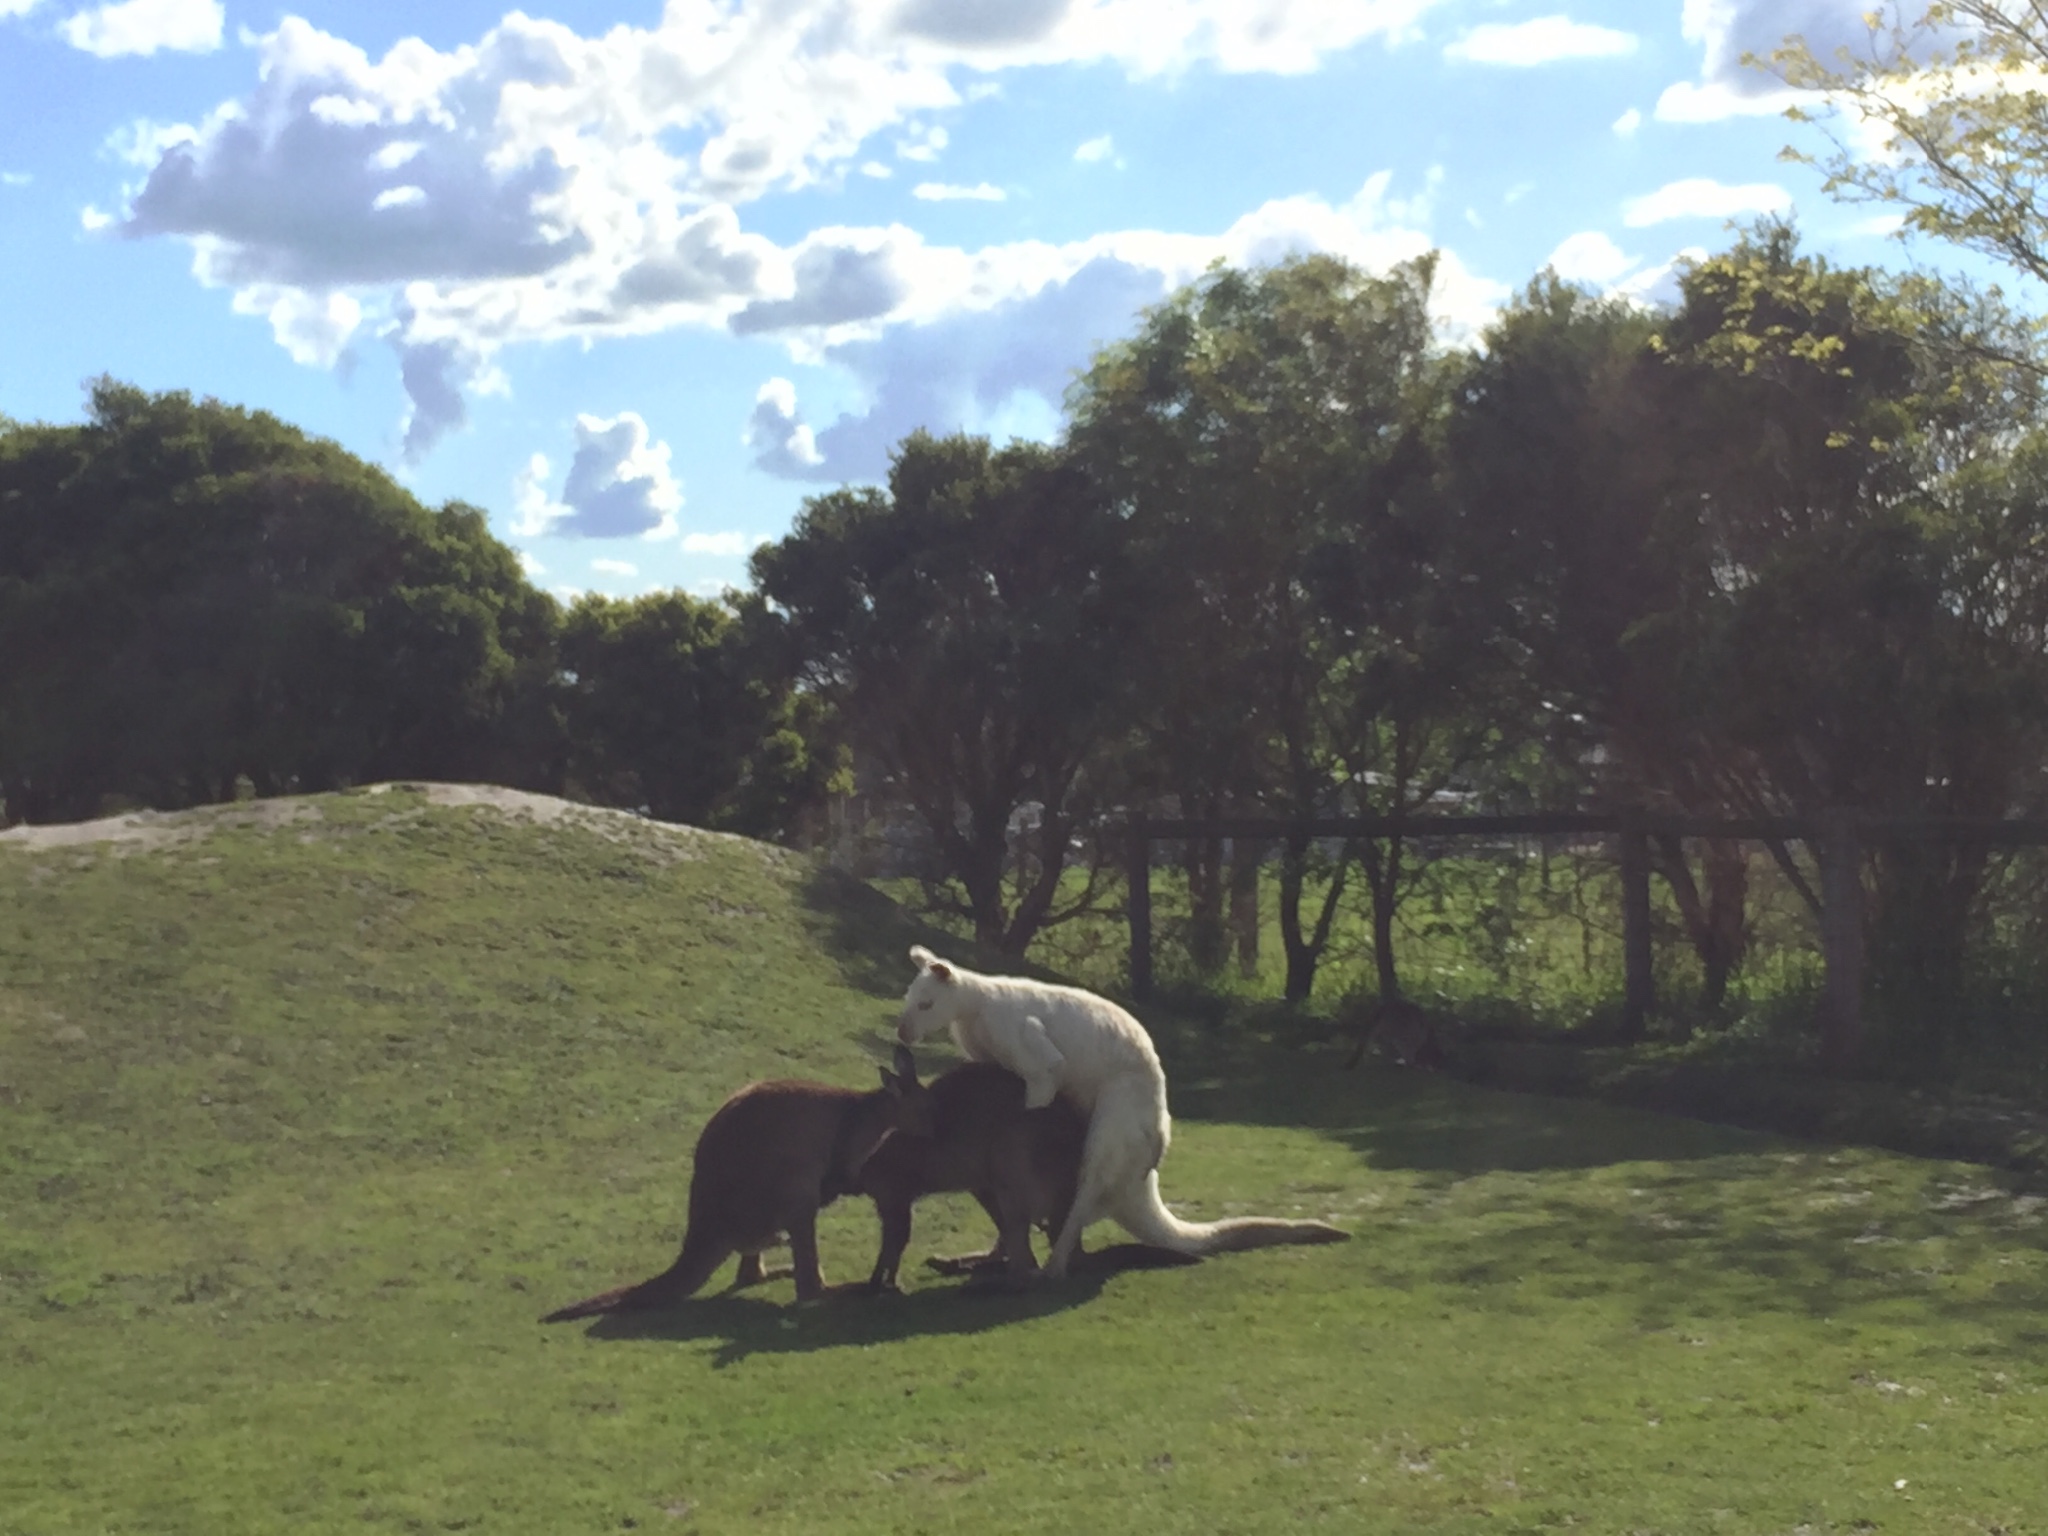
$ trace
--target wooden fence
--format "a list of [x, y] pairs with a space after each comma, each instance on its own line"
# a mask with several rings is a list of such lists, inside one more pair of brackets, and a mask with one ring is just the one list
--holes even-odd
[[1281, 819], [1133, 820], [1127, 823], [1131, 990], [1141, 1002], [1153, 993], [1151, 894], [1152, 848], [1160, 841], [1228, 838], [1300, 843], [1315, 840], [1601, 837], [1614, 840], [1622, 890], [1625, 1037], [1638, 1038], [1655, 1006], [1650, 892], [1652, 836], [1764, 841], [1781, 847], [1795, 842], [1807, 845], [1819, 869], [1820, 924], [1825, 970], [1820, 1020], [1823, 1058], [1838, 1065], [1854, 1058], [1862, 1042], [1864, 891], [1861, 869], [1864, 849], [1874, 840], [1925, 839], [2006, 847], [2048, 845], [2048, 819], [1887, 818], [1837, 810], [1817, 817], [1736, 819], [1625, 813], [1554, 813]]

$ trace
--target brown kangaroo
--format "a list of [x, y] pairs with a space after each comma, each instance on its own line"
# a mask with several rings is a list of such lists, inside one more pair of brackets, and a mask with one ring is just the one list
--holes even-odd
[[881, 1244], [869, 1287], [875, 1290], [895, 1290], [901, 1259], [911, 1235], [913, 1202], [926, 1194], [972, 1192], [996, 1226], [999, 1240], [993, 1252], [975, 1259], [932, 1262], [943, 1272], [956, 1273], [1000, 1261], [1013, 1277], [1036, 1272], [1030, 1233], [1035, 1224], [1058, 1230], [1075, 1198], [1086, 1131], [1086, 1120], [1064, 1100], [1027, 1112], [1023, 1079], [992, 1063], [968, 1062], [948, 1070], [922, 1090], [929, 1098], [931, 1129], [926, 1135], [900, 1131], [887, 1136], [861, 1170], [859, 1187], [873, 1199], [881, 1225]]
[[697, 1292], [728, 1257], [740, 1255], [735, 1285], [751, 1284], [766, 1278], [759, 1256], [786, 1232], [791, 1246], [797, 1298], [810, 1301], [827, 1293], [816, 1248], [816, 1213], [842, 1195], [855, 1192], [863, 1164], [891, 1130], [924, 1131], [930, 1127], [929, 1102], [907, 1050], [898, 1047], [894, 1070], [881, 1069], [881, 1087], [867, 1092], [807, 1081], [780, 1080], [751, 1084], [729, 1097], [706, 1123], [697, 1143], [690, 1185], [686, 1234], [679, 1256], [669, 1269], [643, 1282], [605, 1292], [553, 1311], [541, 1321], [560, 1322], [608, 1313], [659, 1308]]
[[1353, 1018], [1350, 1027], [1358, 1037], [1345, 1068], [1356, 1068], [1370, 1049], [1377, 1048], [1393, 1057], [1402, 1066], [1441, 1071], [1446, 1064], [1437, 1021], [1430, 1013], [1406, 998], [1381, 1000], [1366, 1016]]

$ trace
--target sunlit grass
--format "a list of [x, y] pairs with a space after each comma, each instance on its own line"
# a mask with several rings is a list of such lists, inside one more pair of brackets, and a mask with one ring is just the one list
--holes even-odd
[[[1179, 1119], [1162, 1183], [1181, 1211], [1315, 1213], [1353, 1228], [1352, 1244], [1255, 1253], [1016, 1298], [971, 1298], [917, 1275], [906, 1298], [788, 1307], [787, 1285], [632, 1322], [541, 1328], [546, 1308], [664, 1266], [675, 1250], [695, 1131], [732, 1087], [768, 1075], [866, 1081], [862, 1037], [889, 1024], [912, 931], [882, 903], [785, 855], [728, 839], [652, 847], [385, 796], [329, 799], [318, 822], [232, 831], [163, 852], [0, 851], [0, 1533], [484, 1531], [1285, 1531], [2042, 1531], [2048, 1427], [2048, 1206], [1977, 1168], [1762, 1139], [1686, 1121], [1482, 1091], [1389, 1070], [1340, 1073], [1329, 1050], [1284, 1051], [1155, 1012]], [[842, 1203], [824, 1225], [828, 1277], [864, 1275], [876, 1238], [869, 1210]], [[921, 1208], [913, 1255], [979, 1243], [982, 1219], [958, 1199]]]

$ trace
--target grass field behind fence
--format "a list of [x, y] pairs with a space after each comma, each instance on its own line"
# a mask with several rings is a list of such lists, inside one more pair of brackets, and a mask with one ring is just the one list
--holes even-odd
[[[113, 1532], [1182, 1531], [2048, 1532], [2048, 1203], [1984, 1171], [1476, 1089], [1387, 1069], [1340, 1073], [1333, 1050], [1279, 1050], [1153, 1011], [1179, 1117], [1162, 1184], [1181, 1211], [1314, 1213], [1351, 1228], [1351, 1244], [1255, 1253], [1013, 1298], [972, 1298], [908, 1270], [909, 1296], [789, 1307], [787, 1288], [698, 1302], [640, 1323], [539, 1327], [549, 1306], [666, 1265], [677, 1243], [690, 1146], [706, 1113], [736, 1085], [771, 1074], [868, 1081], [864, 1040], [889, 1026], [915, 932], [885, 901], [767, 848], [593, 818], [536, 825], [396, 794], [335, 796], [270, 825], [199, 816], [210, 836], [124, 855], [104, 845], [0, 855], [0, 1534]], [[871, 1212], [842, 1203], [823, 1225], [828, 1277], [864, 1275], [874, 1253]], [[921, 1206], [913, 1256], [980, 1243], [982, 1219], [958, 1200]]]
[[[1547, 1032], [1611, 1026], [1620, 1018], [1623, 970], [1618, 870], [1598, 842], [1529, 838], [1476, 851], [1438, 848], [1428, 858], [1409, 850], [1415, 877], [1396, 918], [1395, 951], [1405, 995], [1475, 1022]], [[1873, 1046], [1865, 1070], [1921, 1086], [1936, 1082], [2048, 1104], [2048, 853], [2027, 849], [1997, 863], [1985, 886], [1963, 995], [1898, 1004], [1874, 991], [1867, 1009]], [[1811, 1061], [1818, 1048], [1816, 1013], [1824, 970], [1813, 916], [1761, 845], [1749, 846], [1748, 946], [1719, 1009], [1701, 1006], [1702, 969], [1665, 880], [1651, 881], [1654, 973], [1658, 1002], [1651, 1033], [1664, 1042], [1688, 1040], [1699, 1055], [1753, 1062]], [[1261, 880], [1258, 964], [1247, 975], [1235, 957], [1205, 975], [1189, 961], [1189, 886], [1174, 843], [1161, 842], [1152, 878], [1154, 969], [1161, 992], [1244, 1013], [1282, 997], [1285, 968], [1278, 918], [1278, 866], [1268, 863]], [[1096, 911], [1043, 931], [1029, 950], [1032, 960], [1093, 986], [1119, 990], [1128, 984], [1129, 935], [1120, 880], [1100, 884]], [[1352, 870], [1302, 1025], [1377, 994], [1367, 888]], [[928, 908], [928, 893], [913, 879], [882, 884], [914, 911]], [[1312, 876], [1304, 905], [1306, 927], [1328, 882]], [[1071, 905], [1087, 882], [1073, 870], [1062, 898]], [[959, 918], [934, 915], [956, 937], [969, 930]]]

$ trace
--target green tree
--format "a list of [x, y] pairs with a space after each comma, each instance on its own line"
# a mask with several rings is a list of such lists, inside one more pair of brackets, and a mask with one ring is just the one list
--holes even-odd
[[571, 787], [601, 803], [642, 808], [662, 819], [765, 835], [786, 834], [821, 797], [836, 759], [809, 725], [811, 710], [774, 659], [766, 612], [758, 597], [735, 595], [735, 603], [701, 600], [675, 590], [624, 600], [587, 595], [572, 606], [563, 622], [560, 647]]
[[482, 513], [458, 504], [431, 513], [381, 471], [270, 416], [174, 393], [153, 395], [103, 378], [91, 387], [89, 420], [77, 427], [19, 426], [0, 435], [0, 751], [0, 788], [11, 816], [40, 820], [94, 814], [110, 797], [166, 807], [221, 800], [245, 777], [262, 793], [320, 789], [387, 776], [476, 777], [549, 788], [560, 754], [550, 700], [555, 605], [526, 582], [511, 551], [489, 536]]
[[[1148, 680], [1137, 714], [1134, 780], [1193, 816], [1250, 806], [1297, 818], [1348, 810], [1403, 810], [1423, 802], [1455, 773], [1469, 740], [1443, 727], [1464, 705], [1441, 666], [1456, 628], [1447, 617], [1465, 597], [1453, 519], [1433, 492], [1435, 432], [1449, 381], [1427, 308], [1434, 260], [1411, 262], [1380, 278], [1320, 255], [1252, 271], [1216, 268], [1148, 314], [1135, 337], [1104, 349], [1070, 395], [1071, 447], [1113, 499], [1129, 526], [1144, 618], [1137, 671]], [[1297, 836], [1281, 852], [1280, 925], [1291, 1001], [1308, 997], [1359, 850], [1349, 844], [1330, 857]], [[1398, 889], [1399, 849], [1375, 873], [1375, 895]], [[1384, 983], [1392, 987], [1391, 942], [1384, 943]]]
[[[1735, 809], [1723, 778], [1723, 750], [1681, 685], [1671, 648], [1641, 642], [1710, 584], [1710, 560], [1689, 516], [1693, 503], [1677, 479], [1675, 419], [1654, 387], [1666, 364], [1652, 345], [1664, 317], [1628, 301], [1598, 298], [1547, 273], [1530, 285], [1491, 326], [1467, 374], [1450, 434], [1453, 493], [1512, 569], [1511, 632], [1536, 693], [1546, 751], [1531, 777], [1550, 801], [1586, 798], [1622, 808], [1717, 814]], [[1659, 839], [1655, 853], [1703, 966], [1705, 1001], [1718, 1004], [1746, 946], [1747, 859], [1739, 842], [1715, 839], [1702, 846], [1698, 877], [1680, 839]]]
[[983, 437], [914, 434], [894, 452], [887, 488], [846, 489], [807, 500], [790, 536], [755, 553], [753, 571], [760, 591], [779, 614], [808, 686], [836, 708], [853, 748], [880, 765], [926, 827], [980, 942], [1019, 956], [1043, 927], [1072, 915], [1077, 903], [1061, 901], [1061, 877], [1096, 787], [1101, 744], [1115, 727], [1127, 628], [1121, 532], [1086, 477], [1055, 450], [1021, 442], [997, 451]]
[[[1906, 228], [1988, 254], [2040, 280], [2048, 281], [2048, 207], [2040, 193], [2048, 167], [2048, 95], [2040, 87], [2041, 70], [2048, 67], [2048, 8], [2002, 0], [1943, 0], [1923, 10], [1872, 16], [1868, 47], [1822, 60], [1798, 38], [1772, 57], [1769, 65], [1791, 85], [1824, 94], [1828, 107], [1792, 109], [1794, 120], [1821, 123], [1833, 149], [1817, 161], [1826, 174], [1825, 190], [1848, 201], [1875, 202], [1901, 209]], [[1817, 157], [1789, 148], [1786, 157], [1814, 164]]]
[[[1673, 441], [1695, 580], [1674, 612], [1642, 627], [1638, 644], [1664, 652], [1681, 696], [1721, 747], [1714, 760], [1733, 801], [1746, 809], [1812, 815], [1833, 807], [1899, 815], [2002, 816], [2027, 802], [2048, 740], [2048, 675], [2036, 625], [2046, 593], [2032, 548], [2043, 532], [2038, 465], [2042, 430], [2037, 373], [2003, 363], [2029, 345], [2026, 325], [1974, 296], [1931, 281], [1835, 267], [1799, 252], [1788, 228], [1768, 226], [1685, 276], [1683, 304], [1659, 332], [1658, 407], [1686, 430]], [[1922, 1009], [1960, 988], [1969, 916], [1986, 869], [1983, 849], [1946, 841], [1896, 839], [1875, 848], [1874, 981], [1905, 1010]]]

